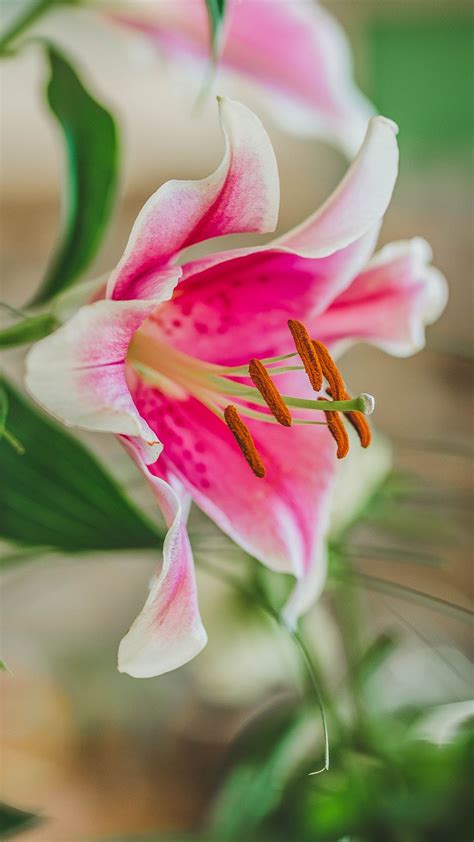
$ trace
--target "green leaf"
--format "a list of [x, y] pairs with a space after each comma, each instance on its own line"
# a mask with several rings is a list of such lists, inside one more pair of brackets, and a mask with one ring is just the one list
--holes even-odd
[[79, 551], [161, 547], [163, 536], [134, 506], [124, 495], [121, 489], [96, 460], [80, 443], [42, 415], [3, 379], [0, 383], [7, 395], [9, 407], [9, 424], [27, 450], [21, 459], [5, 440], [0, 441], [0, 537], [32, 547], [49, 547], [70, 552]]
[[72, 285], [85, 270], [97, 251], [112, 210], [117, 187], [118, 165], [118, 139], [116, 126], [110, 113], [92, 97], [71, 65], [55, 47], [46, 45], [51, 74], [47, 89], [48, 103], [63, 132], [66, 146], [67, 167], [64, 228], [59, 246], [42, 286], [34, 300], [35, 304], [45, 302], [60, 291]]
[[[294, 757], [291, 752], [291, 747], [296, 741], [305, 720], [304, 713], [297, 713], [293, 707], [285, 705], [256, 717], [241, 735], [231, 754], [230, 761], [234, 760], [232, 767], [221, 788], [213, 809], [210, 824], [211, 835], [223, 842], [256, 839], [256, 833], [268, 815], [276, 810], [282, 799], [285, 787], [294, 772]], [[297, 764], [299, 771], [305, 763], [299, 758]], [[258, 839], [264, 839], [259, 832]]]
[[0, 388], [0, 439], [1, 439], [6, 428], [6, 422], [8, 414], [8, 398], [5, 390], [2, 385]]
[[0, 331], [0, 348], [11, 347], [36, 341], [51, 333], [58, 325], [57, 319], [51, 314], [47, 313], [22, 319], [23, 320]]
[[206, 0], [207, 12], [208, 12], [209, 26], [211, 38], [212, 51], [215, 58], [217, 57], [219, 50], [220, 37], [226, 9], [226, 0]]
[[28, 829], [40, 821], [39, 817], [27, 812], [12, 807], [4, 803], [0, 803], [0, 839], [10, 838], [15, 835]]
[[388, 658], [392, 655], [396, 648], [397, 644], [397, 640], [387, 633], [381, 633], [370, 643], [361, 657], [357, 666], [358, 678], [359, 682], [365, 684]]
[[18, 455], [23, 455], [24, 451], [24, 447], [12, 433], [7, 429], [6, 424], [8, 413], [9, 404], [8, 403], [8, 398], [4, 388], [0, 384], [0, 440], [3, 439], [13, 448]]

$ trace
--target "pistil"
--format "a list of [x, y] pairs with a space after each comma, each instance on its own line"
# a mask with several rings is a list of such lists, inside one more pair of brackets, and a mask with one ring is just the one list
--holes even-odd
[[[344, 458], [349, 450], [349, 438], [343, 422], [344, 416], [356, 430], [362, 446], [367, 448], [371, 438], [370, 429], [364, 417], [373, 412], [375, 402], [371, 395], [362, 394], [352, 399], [346, 390], [343, 379], [326, 346], [321, 342], [310, 337], [304, 325], [291, 319], [288, 324], [297, 352], [260, 360], [253, 358], [247, 366], [226, 367], [208, 363], [191, 357], [159, 340], [145, 329], [138, 332], [129, 350], [128, 361], [145, 380], [175, 400], [187, 400], [190, 395], [198, 400], [227, 425], [247, 462], [255, 475], [260, 478], [265, 477], [265, 469], [250, 431], [242, 418], [264, 423], [277, 423], [287, 427], [294, 425], [326, 425], [337, 445], [337, 458]], [[321, 396], [311, 399], [282, 394], [273, 380], [277, 375], [304, 370], [314, 391], [320, 391], [325, 378], [328, 385], [327, 392], [331, 399]], [[289, 410], [320, 411], [326, 421], [296, 416]], [[298, 357], [302, 364], [286, 364]], [[238, 380], [245, 377], [250, 379], [252, 384]]]
[[[367, 448], [371, 441], [372, 436], [370, 428], [363, 414], [359, 412], [348, 412], [344, 415], [351, 425], [356, 431], [360, 441], [360, 443], [363, 448]], [[342, 395], [343, 399], [348, 399], [350, 397], [344, 388]], [[333, 394], [332, 388], [330, 388], [326, 391], [331, 398]]]

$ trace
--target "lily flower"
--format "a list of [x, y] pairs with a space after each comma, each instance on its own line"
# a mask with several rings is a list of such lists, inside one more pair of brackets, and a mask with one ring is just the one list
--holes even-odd
[[[359, 147], [374, 109], [353, 82], [350, 48], [345, 33], [338, 23], [319, 3], [300, 0], [263, 2], [259, 0], [227, 0], [223, 27], [219, 41], [219, 67], [231, 81], [235, 78], [250, 82], [254, 90], [262, 94], [262, 101], [286, 131], [303, 135], [322, 137], [339, 146], [351, 157]], [[164, 57], [174, 65], [190, 61], [205, 68], [209, 61], [210, 45], [209, 26], [205, 0], [174, 0], [140, 3], [135, 1], [132, 8], [109, 11], [106, 16], [120, 24], [143, 33], [157, 46]]]
[[293, 625], [320, 593], [325, 579], [325, 543], [337, 456], [345, 456], [348, 446], [342, 417], [353, 422], [365, 447], [371, 435], [363, 414], [374, 407], [369, 395], [350, 398], [331, 353], [361, 339], [399, 355], [408, 355], [423, 346], [423, 326], [436, 318], [445, 306], [445, 279], [431, 266], [429, 245], [419, 239], [390, 245], [371, 258], [396, 179], [398, 158], [395, 124], [383, 117], [373, 118], [359, 153], [339, 186], [321, 208], [293, 230], [265, 245], [226, 250], [186, 261], [185, 248], [230, 233], [274, 231], [279, 203], [278, 171], [270, 140], [258, 118], [242, 104], [221, 98], [218, 105], [225, 138], [224, 160], [209, 177], [195, 181], [168, 181], [155, 192], [140, 211], [122, 257], [98, 299], [83, 307], [55, 332], [32, 347], [27, 359], [27, 388], [39, 403], [66, 425], [118, 434], [152, 485], [169, 529], [163, 548], [163, 562], [142, 611], [119, 647], [119, 669], [137, 677], [155, 676], [184, 664], [200, 651], [207, 641], [198, 610], [193, 559], [185, 525], [190, 498], [232, 539], [271, 570], [292, 574], [297, 581], [283, 615]]

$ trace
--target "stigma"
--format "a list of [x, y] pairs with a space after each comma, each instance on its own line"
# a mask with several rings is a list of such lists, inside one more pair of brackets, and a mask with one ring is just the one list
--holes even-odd
[[[265, 478], [266, 470], [246, 421], [278, 424], [286, 428], [298, 425], [311, 425], [324, 426], [335, 441], [337, 459], [345, 458], [349, 452], [350, 446], [345, 420], [356, 430], [362, 448], [368, 447], [371, 440], [371, 432], [366, 417], [374, 411], [375, 401], [372, 395], [364, 393], [352, 398], [347, 390], [342, 376], [327, 347], [319, 340], [312, 338], [302, 323], [292, 319], [287, 323], [296, 351], [284, 355], [265, 359], [251, 359], [247, 365], [228, 367], [208, 363], [185, 354], [157, 337], [154, 331], [147, 331], [146, 324], [136, 334], [129, 348], [127, 361], [143, 380], [175, 400], [197, 399], [225, 423], [254, 475], [260, 479]], [[300, 370], [305, 374], [314, 392], [326, 391], [312, 399], [283, 394], [274, 382], [279, 375]]]

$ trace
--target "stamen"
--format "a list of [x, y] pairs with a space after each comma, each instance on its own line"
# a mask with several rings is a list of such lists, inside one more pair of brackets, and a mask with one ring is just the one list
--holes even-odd
[[[356, 431], [362, 447], [366, 448], [370, 445], [372, 436], [370, 427], [363, 414], [359, 412], [346, 412], [345, 417]], [[345, 389], [342, 395], [342, 399], [349, 400], [350, 396]], [[333, 393], [331, 388], [327, 389], [327, 393], [332, 397]]]
[[225, 420], [237, 443], [244, 457], [255, 475], [259, 478], [263, 478], [267, 472], [261, 460], [250, 432], [240, 417], [235, 406], [230, 405], [225, 408], [224, 415]]
[[288, 326], [293, 338], [296, 349], [302, 361], [309, 380], [314, 391], [320, 391], [323, 381], [323, 376], [321, 366], [316, 352], [311, 339], [304, 325], [298, 321], [290, 319], [288, 322]]
[[283, 401], [278, 391], [262, 363], [256, 359], [252, 359], [249, 364], [249, 374], [254, 384], [262, 396], [273, 415], [280, 424], [287, 427], [291, 427], [292, 419], [289, 410]]
[[[323, 410], [325, 415], [328, 428], [330, 432], [337, 444], [337, 458], [341, 459], [348, 455], [350, 445], [349, 438], [341, 417], [338, 412]], [[321, 400], [327, 401], [327, 399], [323, 398]]]
[[337, 367], [328, 350], [324, 344], [318, 340], [313, 340], [313, 345], [318, 356], [322, 371], [331, 389], [332, 395], [335, 400], [342, 400], [345, 393], [345, 389], [344, 382]]

